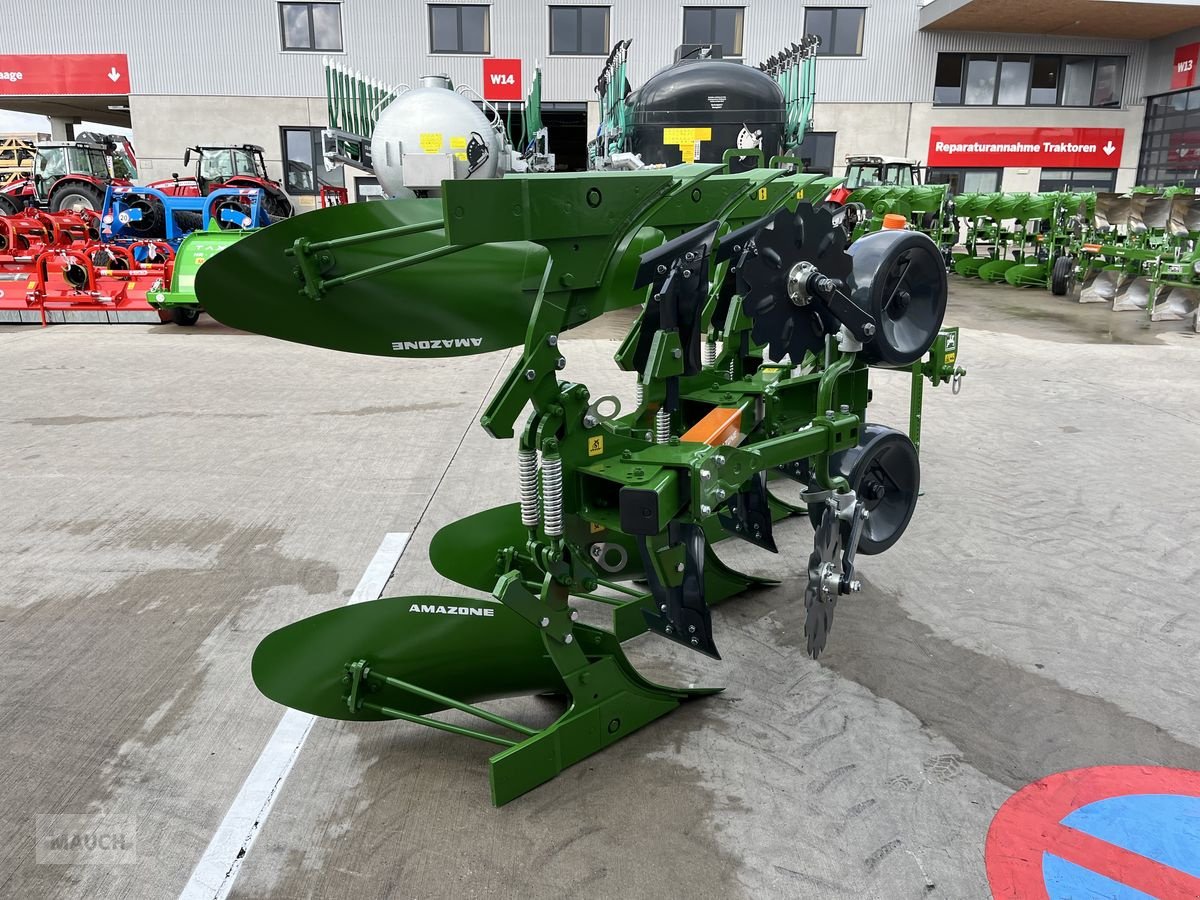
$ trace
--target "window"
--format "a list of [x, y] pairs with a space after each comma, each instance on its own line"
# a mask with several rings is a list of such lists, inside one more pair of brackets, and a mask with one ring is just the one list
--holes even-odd
[[717, 44], [721, 46], [724, 57], [738, 57], [742, 56], [743, 16], [744, 10], [739, 7], [708, 7], [704, 8], [686, 7], [684, 12], [683, 43], [702, 45]]
[[490, 54], [490, 32], [489, 7], [482, 5], [440, 5], [430, 4], [431, 53]]
[[1092, 191], [1111, 192], [1115, 188], [1116, 170], [1063, 170], [1043, 169], [1040, 176], [1039, 191], [1048, 192], [1052, 191], [1075, 192]]
[[998, 191], [1001, 182], [1002, 170], [998, 169], [966, 168], [962, 169], [944, 168], [929, 168], [927, 175], [927, 184], [946, 184], [951, 195], [962, 193], [989, 193]]
[[863, 49], [863, 34], [865, 18], [865, 8], [828, 8], [808, 7], [805, 12], [805, 32], [820, 37], [820, 45], [817, 51], [818, 55], [852, 56], [861, 56]]
[[333, 172], [325, 172], [322, 151], [322, 129], [318, 127], [285, 127], [280, 129], [284, 164], [284, 187], [287, 193], [297, 195], [312, 195], [317, 193], [321, 185], [344, 186], [344, 174], [341, 166]]
[[1122, 103], [1126, 59], [1122, 57], [1035, 55], [971, 55], [959, 53], [943, 53], [938, 55], [934, 81], [934, 103], [942, 105], [1015, 106], [1069, 106], [1119, 108]]
[[935, 77], [935, 83], [934, 102], [940, 104], [951, 104], [956, 105], [961, 103], [962, 95], [963, 55], [955, 53], [943, 53], [938, 55]]
[[609, 49], [609, 8], [602, 6], [564, 7], [550, 6], [550, 53], [557, 55], [606, 55]]
[[1137, 184], [1160, 188], [1177, 185], [1200, 188], [1200, 87], [1147, 98], [1145, 124], [1139, 162]]
[[1058, 101], [1058, 90], [1060, 58], [1056, 56], [1040, 56], [1034, 56], [1033, 61], [1029, 101], [1030, 105], [1056, 105]]
[[994, 57], [975, 57], [968, 59], [964, 99], [965, 105], [993, 105], [995, 100], [995, 89], [997, 61]]
[[831, 176], [833, 171], [836, 132], [808, 132], [801, 143], [795, 154], [802, 160], [804, 171], [819, 173], [826, 176]]
[[317, 2], [313, 3], [279, 3], [282, 43], [284, 51], [305, 51], [342, 52], [341, 3]]
[[1027, 86], [1029, 82], [1030, 63], [1029, 59], [1003, 59], [1000, 64], [1000, 76], [997, 99], [997, 105], [1008, 106], [1021, 106], [1026, 105]]

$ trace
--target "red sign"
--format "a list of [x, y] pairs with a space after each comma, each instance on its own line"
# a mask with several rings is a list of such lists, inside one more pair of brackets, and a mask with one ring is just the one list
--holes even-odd
[[1171, 89], [1189, 88], [1196, 84], [1197, 70], [1200, 65], [1200, 42], [1179, 46], [1175, 50], [1172, 72]]
[[0, 55], [0, 95], [17, 96], [50, 95], [127, 95], [130, 91], [129, 71], [126, 54], [69, 54], [65, 55]]
[[1044, 900], [1048, 897], [1129, 896], [1131, 891], [1166, 900], [1192, 900], [1200, 895], [1200, 832], [1194, 827], [1200, 807], [1200, 773], [1188, 770], [1137, 766], [1105, 766], [1061, 772], [1030, 784], [1006, 800], [992, 821], [987, 837], [985, 859], [988, 880], [995, 900]]
[[1187, 170], [1200, 169], [1200, 131], [1171, 132], [1168, 144], [1167, 167], [1174, 170]]
[[522, 59], [486, 58], [483, 61], [483, 97], [491, 101], [520, 101], [524, 99], [522, 93]]
[[1124, 128], [1038, 128], [973, 126], [969, 127], [935, 127], [931, 129], [927, 165], [939, 167], [1012, 167], [1117, 168], [1120, 163], [1124, 134]]

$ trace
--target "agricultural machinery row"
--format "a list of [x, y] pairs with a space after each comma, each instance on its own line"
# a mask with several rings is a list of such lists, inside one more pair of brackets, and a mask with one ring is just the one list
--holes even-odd
[[[733, 149], [723, 162], [652, 169], [446, 181], [440, 196], [317, 210], [251, 234], [199, 269], [195, 289], [208, 312], [231, 327], [339, 351], [425, 360], [517, 348], [517, 361], [480, 419], [493, 438], [516, 438], [514, 503], [482, 511], [442, 528], [431, 540], [429, 559], [438, 573], [483, 595], [476, 599], [429, 596], [394, 597], [335, 609], [285, 627], [264, 639], [253, 657], [253, 677], [262, 692], [283, 704], [332, 719], [412, 722], [497, 745], [490, 763], [492, 800], [504, 804], [712, 688], [661, 686], [637, 673], [621, 645], [647, 632], [708, 657], [720, 658], [711, 608], [765, 580], [730, 568], [716, 553], [723, 541], [743, 540], [769, 553], [798, 533], [810, 549], [794, 554], [805, 586], [792, 611], [813, 656], [825, 649], [838, 600], [859, 590], [858, 561], [891, 548], [906, 530], [920, 494], [919, 433], [923, 385], [959, 382], [957, 329], [943, 327], [948, 276], [940, 249], [926, 234], [886, 227], [847, 245], [844, 232], [819, 204], [841, 180], [796, 172], [781, 156], [744, 170], [744, 151]], [[564, 333], [609, 311], [641, 306], [639, 315], [614, 360], [637, 384], [635, 408], [623, 413], [616, 397], [592, 395], [578, 373], [564, 380]], [[868, 415], [876, 366], [909, 372], [911, 418], [906, 430], [878, 424]], [[532, 727], [477, 704], [514, 695], [554, 695], [563, 699], [562, 716], [546, 728]], [[481, 720], [477, 728], [433, 716], [451, 709]]]
[[51, 212], [32, 206], [13, 214], [0, 216], [0, 322], [20, 323], [85, 322], [115, 323], [173, 321], [181, 325], [194, 325], [201, 311], [189, 289], [196, 267], [216, 251], [272, 221], [264, 208], [263, 192], [255, 188], [219, 188], [204, 196], [172, 196], [150, 186], [108, 185], [99, 212], [86, 208]]
[[1024, 287], [1041, 287], [1061, 296], [1078, 296], [1079, 301], [1109, 303], [1114, 310], [1143, 310], [1153, 322], [1193, 318], [1200, 295], [1200, 199], [1190, 187], [1156, 192], [1136, 189], [1130, 193], [997, 193], [961, 194], [954, 198], [954, 213], [965, 227], [962, 242], [965, 251], [954, 254], [953, 269], [961, 276]]

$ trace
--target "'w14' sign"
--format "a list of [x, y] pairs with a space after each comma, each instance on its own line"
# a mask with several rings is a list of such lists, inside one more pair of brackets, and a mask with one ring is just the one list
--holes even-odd
[[491, 101], [519, 101], [523, 100], [522, 85], [522, 59], [483, 58], [483, 97]]

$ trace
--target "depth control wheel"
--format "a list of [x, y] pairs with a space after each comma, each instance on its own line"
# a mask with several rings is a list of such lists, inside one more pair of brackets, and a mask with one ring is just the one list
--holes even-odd
[[[916, 450], [910, 439], [903, 433], [882, 425], [867, 423], [862, 427], [859, 446], [834, 454], [830, 459], [830, 473], [846, 478], [850, 487], [864, 502], [868, 515], [863, 524], [857, 552], [864, 555], [879, 554], [890, 548], [905, 531], [915, 509], [920, 488], [920, 468]], [[823, 504], [812, 504], [808, 515], [815, 526], [819, 526], [825, 508]], [[848, 542], [850, 536], [848, 523], [842, 523], [842, 542]]]

